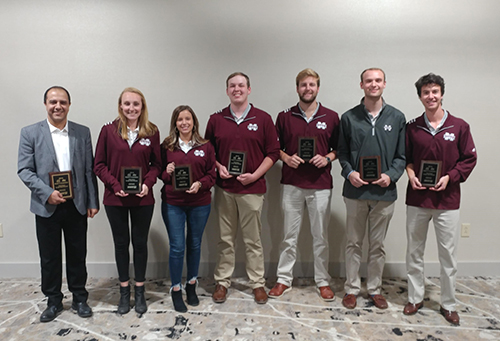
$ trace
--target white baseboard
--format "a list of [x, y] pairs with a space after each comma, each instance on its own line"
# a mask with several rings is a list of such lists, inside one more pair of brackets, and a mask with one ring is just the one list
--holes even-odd
[[[493, 277], [500, 276], [500, 262], [460, 262], [458, 265], [458, 276], [486, 276]], [[37, 263], [0, 263], [0, 278], [9, 278], [40, 277], [40, 265]], [[117, 277], [116, 263], [88, 263], [87, 266], [89, 277]], [[168, 262], [148, 263], [147, 278], [169, 278], [168, 266]], [[393, 263], [386, 263], [384, 270], [384, 277], [406, 277], [406, 266], [404, 262], [395, 262]], [[294, 269], [294, 277], [313, 277], [313, 263], [303, 262], [297, 262]], [[331, 262], [329, 266], [330, 273], [332, 277], [345, 277], [345, 263]], [[425, 264], [425, 275], [431, 277], [439, 277], [440, 271], [438, 262], [429, 262]], [[212, 276], [214, 271], [215, 263], [203, 262], [200, 265], [199, 276], [203, 277]], [[267, 262], [265, 266], [267, 278], [276, 278], [276, 274], [277, 262]], [[245, 266], [243, 262], [237, 262], [235, 268], [234, 277], [246, 277]], [[362, 263], [361, 272], [362, 276], [366, 276], [366, 264]], [[131, 264], [131, 274], [133, 268]]]

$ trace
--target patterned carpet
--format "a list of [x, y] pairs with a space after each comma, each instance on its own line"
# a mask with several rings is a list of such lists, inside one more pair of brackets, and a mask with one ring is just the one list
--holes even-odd
[[[200, 306], [188, 308], [188, 313], [181, 314], [174, 311], [168, 291], [170, 282], [166, 280], [152, 280], [147, 282], [146, 296], [148, 303], [148, 312], [139, 317], [133, 310], [122, 317], [115, 312], [119, 296], [117, 278], [92, 278], [87, 282], [90, 294], [89, 303], [95, 312], [91, 318], [82, 319], [70, 310], [71, 295], [64, 286], [64, 311], [51, 323], [39, 323], [39, 316], [46, 306], [46, 300], [40, 291], [39, 278], [5, 279], [0, 281], [0, 340], [208, 340], [433, 340], [500, 340], [500, 278], [474, 277], [458, 278], [457, 293], [461, 323], [458, 327], [450, 325], [439, 313], [439, 278], [428, 278], [426, 297], [423, 308], [415, 316], [403, 316], [402, 310], [406, 300], [406, 279], [384, 278], [383, 293], [389, 302], [389, 308], [383, 311], [375, 308], [371, 302], [361, 295], [356, 309], [348, 310], [342, 306], [343, 279], [332, 279], [332, 287], [338, 297], [334, 302], [322, 302], [311, 279], [297, 279], [292, 290], [279, 299], [270, 299], [266, 305], [257, 305], [244, 279], [235, 279], [224, 304], [214, 304], [210, 296], [214, 286], [213, 279], [201, 278], [199, 284]], [[268, 289], [275, 283], [269, 281]]]

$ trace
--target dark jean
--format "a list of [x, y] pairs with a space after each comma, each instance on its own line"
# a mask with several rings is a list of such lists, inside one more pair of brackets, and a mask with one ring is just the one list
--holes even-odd
[[[162, 216], [167, 229], [170, 243], [169, 265], [172, 287], [180, 285], [182, 276], [185, 249], [187, 245], [186, 261], [187, 265], [187, 279], [188, 281], [198, 276], [198, 272], [200, 260], [202, 236], [210, 213], [211, 205], [199, 206], [175, 206], [162, 202]], [[187, 223], [187, 237], [184, 231]]]

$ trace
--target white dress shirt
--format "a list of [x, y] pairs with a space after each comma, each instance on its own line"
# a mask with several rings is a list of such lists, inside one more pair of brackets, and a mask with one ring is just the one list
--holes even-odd
[[52, 125], [47, 118], [47, 120], [52, 138], [53, 143], [57, 159], [58, 166], [60, 172], [71, 170], [71, 165], [69, 145], [68, 126], [67, 121], [65, 127], [61, 130]]

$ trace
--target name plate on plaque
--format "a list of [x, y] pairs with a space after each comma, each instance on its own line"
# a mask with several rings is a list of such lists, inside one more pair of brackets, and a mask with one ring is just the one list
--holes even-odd
[[50, 182], [50, 186], [55, 190], [59, 191], [62, 195], [64, 199], [73, 199], [74, 195], [72, 177], [72, 171], [65, 171], [63, 172], [50, 172], [49, 174]]
[[244, 173], [245, 173], [246, 159], [246, 152], [242, 151], [230, 151], [228, 169], [229, 174], [234, 175], [240, 175]]
[[298, 156], [304, 160], [306, 162], [312, 159], [316, 154], [316, 137], [299, 137], [298, 144]]
[[368, 156], [360, 157], [359, 165], [360, 169], [360, 176], [362, 180], [369, 182], [375, 181], [381, 178], [381, 157], [378, 155], [375, 156]]
[[142, 188], [142, 167], [121, 167], [121, 184], [122, 188], [125, 193], [136, 194], [141, 192]]
[[173, 173], [173, 184], [174, 190], [185, 191], [185, 190], [189, 190], [192, 184], [191, 167], [190, 165], [176, 165], [176, 166]]
[[434, 187], [438, 183], [441, 176], [442, 161], [422, 160], [421, 163], [419, 175], [419, 180], [422, 186], [429, 187]]

